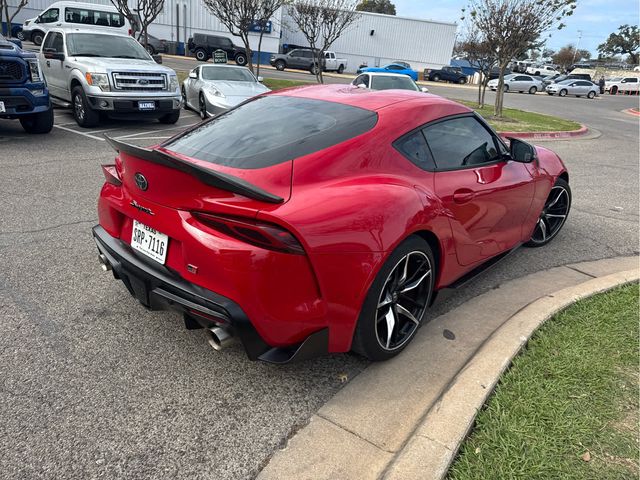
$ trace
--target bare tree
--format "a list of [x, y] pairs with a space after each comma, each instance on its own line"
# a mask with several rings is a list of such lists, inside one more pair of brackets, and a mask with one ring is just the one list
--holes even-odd
[[352, 0], [294, 0], [293, 6], [288, 13], [307, 40], [314, 54], [315, 73], [318, 82], [323, 83], [324, 52], [359, 18], [359, 14], [355, 9], [357, 4]]
[[266, 26], [277, 10], [290, 3], [290, 0], [259, 0], [259, 13], [256, 19], [257, 24], [260, 29], [258, 45], [258, 61], [256, 71], [256, 76], [259, 76], [260, 70], [260, 61], [262, 41]]
[[111, 2], [118, 10], [129, 22], [135, 31], [138, 31], [137, 40], [142, 39], [145, 48], [148, 48], [148, 27], [164, 9], [164, 0], [136, 0], [134, 8], [130, 6], [128, 0], [111, 0]]
[[490, 44], [480, 36], [478, 31], [468, 33], [458, 45], [459, 53], [467, 59], [473, 68], [477, 68], [480, 74], [480, 81], [478, 85], [478, 103], [479, 109], [483, 107], [484, 103], [486, 88], [489, 81], [491, 72], [496, 65], [497, 61]]
[[227, 28], [232, 35], [240, 37], [245, 47], [249, 69], [253, 72], [253, 65], [252, 52], [249, 39], [249, 34], [254, 24], [259, 18], [261, 14], [261, 0], [203, 0], [204, 4], [214, 16], [218, 18], [223, 25]]
[[557, 65], [566, 71], [570, 68], [572, 64], [585, 60], [589, 60], [591, 56], [590, 52], [586, 50], [578, 50], [572, 45], [566, 45], [551, 56], [553, 63]]
[[565, 25], [560, 21], [566, 16], [572, 15], [576, 5], [576, 0], [470, 0], [468, 6], [463, 9], [463, 20], [467, 20], [471, 28], [478, 31], [486, 41], [490, 44], [497, 61], [500, 72], [495, 107], [495, 116], [502, 117], [503, 105], [504, 72], [511, 60], [538, 43], [541, 36], [553, 29], [561, 29]]
[[4, 22], [6, 23], [6, 28], [3, 28], [3, 34], [9, 37], [13, 36], [12, 35], [12, 30], [11, 25], [13, 20], [22, 9], [28, 4], [28, 0], [18, 0], [17, 5], [10, 7], [15, 9], [10, 15], [9, 10], [10, 6], [9, 4], [9, 0], [0, 0], [0, 25]]

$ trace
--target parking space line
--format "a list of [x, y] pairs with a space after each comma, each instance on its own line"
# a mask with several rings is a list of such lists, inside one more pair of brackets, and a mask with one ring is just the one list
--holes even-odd
[[122, 136], [114, 137], [120, 139], [124, 139], [137, 137], [141, 135], [147, 135], [156, 133], [160, 133], [176, 129], [188, 128], [189, 127], [197, 124], [198, 122], [185, 125], [181, 125], [173, 127], [142, 132]]
[[54, 125], [54, 127], [70, 132], [87, 137], [92, 139], [101, 141], [105, 141], [105, 139], [100, 137], [99, 137], [86, 133], [75, 130], [59, 125]]

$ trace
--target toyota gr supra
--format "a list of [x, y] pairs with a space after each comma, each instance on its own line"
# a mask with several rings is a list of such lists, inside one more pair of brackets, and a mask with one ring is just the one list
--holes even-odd
[[554, 239], [566, 221], [571, 204], [568, 172], [554, 152], [512, 138], [507, 145], [472, 109], [434, 95], [401, 90], [372, 91], [336, 85], [294, 88], [259, 96], [149, 149], [108, 139], [118, 153], [114, 164], [102, 166], [106, 180], [99, 196], [99, 223], [93, 231], [103, 269], [108, 270], [148, 309], [175, 309], [182, 313], [187, 328], [204, 328], [216, 350], [239, 338], [250, 359], [281, 363], [325, 353], [355, 351], [374, 361], [388, 359], [405, 348], [428, 317], [429, 307], [442, 289], [455, 287], [521, 245], [539, 247]]

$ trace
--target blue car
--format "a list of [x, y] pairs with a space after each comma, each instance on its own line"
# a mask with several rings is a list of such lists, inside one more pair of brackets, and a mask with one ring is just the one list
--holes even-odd
[[401, 74], [407, 75], [415, 81], [419, 80], [418, 79], [418, 72], [414, 70], [399, 64], [392, 63], [381, 67], [372, 67], [362, 68], [358, 69], [357, 73], [360, 74], [364, 72], [381, 72]]
[[0, 119], [18, 119], [24, 130], [30, 133], [49, 133], [53, 127], [54, 115], [46, 83], [35, 53], [22, 50], [19, 46], [20, 42], [7, 40], [0, 34]]

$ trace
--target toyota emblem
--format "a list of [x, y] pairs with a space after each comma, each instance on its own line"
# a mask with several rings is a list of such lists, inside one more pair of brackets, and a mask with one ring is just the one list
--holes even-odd
[[142, 191], [146, 191], [148, 187], [148, 183], [146, 178], [143, 174], [139, 173], [136, 173], [134, 177], [135, 178], [135, 182], [138, 188], [142, 190]]

